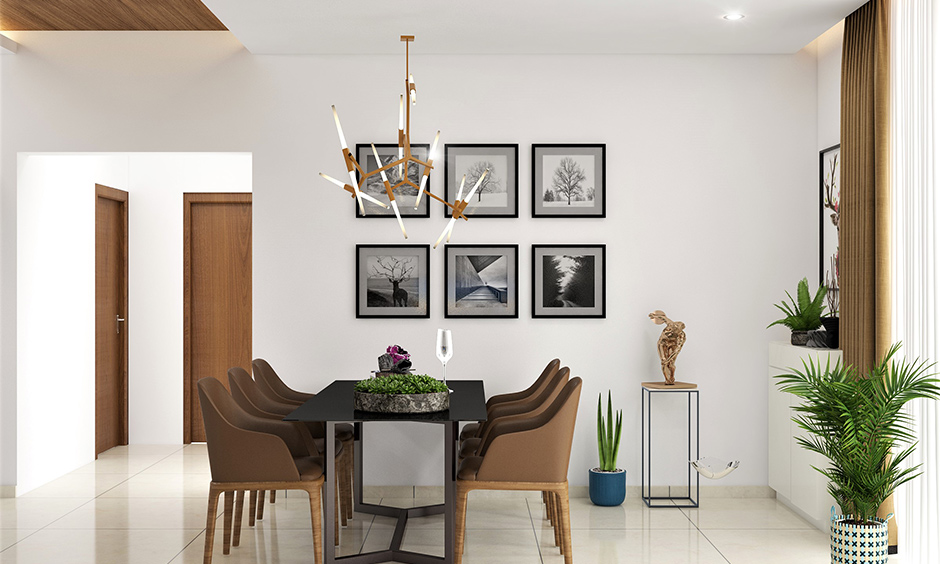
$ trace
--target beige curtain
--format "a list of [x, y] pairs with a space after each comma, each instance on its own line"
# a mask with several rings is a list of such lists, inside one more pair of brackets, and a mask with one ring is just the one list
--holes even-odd
[[[841, 84], [841, 194], [839, 260], [840, 282], [840, 341], [846, 363], [866, 372], [891, 346], [890, 214], [889, 71], [889, 0], [870, 0], [845, 20]], [[897, 527], [894, 520], [889, 522], [889, 545], [897, 546]], [[882, 516], [894, 511], [891, 497], [880, 510]]]

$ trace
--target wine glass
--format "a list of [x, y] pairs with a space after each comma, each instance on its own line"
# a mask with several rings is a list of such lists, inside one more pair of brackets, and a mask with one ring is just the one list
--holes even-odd
[[[438, 359], [442, 362], [443, 380], [446, 386], [446, 363], [452, 358], [453, 354], [452, 334], [450, 330], [438, 329], [437, 336], [436, 354]], [[450, 392], [454, 391], [448, 388]]]

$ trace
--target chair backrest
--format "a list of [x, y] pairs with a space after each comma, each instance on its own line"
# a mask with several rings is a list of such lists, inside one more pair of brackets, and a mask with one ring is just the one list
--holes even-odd
[[499, 404], [488, 410], [488, 417], [481, 427], [478, 436], [485, 440], [493, 424], [501, 418], [540, 411], [550, 405], [567, 381], [570, 373], [569, 367], [563, 367], [550, 376], [547, 382], [536, 394], [523, 400]]
[[196, 383], [204, 422], [212, 481], [219, 482], [287, 481], [300, 479], [290, 448], [281, 437], [252, 429], [255, 419], [241, 410], [220, 381], [213, 378], [203, 378]]
[[257, 409], [270, 414], [283, 416], [287, 415], [296, 409], [295, 405], [285, 403], [274, 400], [264, 394], [257, 383], [251, 377], [246, 370], [240, 367], [233, 367], [228, 370], [229, 382], [233, 397], [240, 403], [246, 403], [254, 405]]
[[549, 362], [535, 381], [527, 388], [519, 392], [497, 395], [490, 398], [487, 402], [487, 410], [497, 405], [509, 402], [524, 400], [538, 393], [546, 386], [550, 383], [551, 379], [560, 368], [560, 360], [556, 358]]
[[560, 482], [566, 480], [582, 383], [581, 378], [575, 377], [568, 381], [550, 405], [538, 414], [525, 418], [511, 418], [495, 423], [488, 437], [481, 446], [480, 452], [483, 458], [477, 477], [478, 480], [539, 482]]
[[276, 372], [266, 360], [261, 358], [258, 358], [252, 361], [252, 365], [254, 376], [261, 386], [272, 394], [271, 398], [290, 403], [301, 404], [315, 395], [291, 389], [279, 376]]

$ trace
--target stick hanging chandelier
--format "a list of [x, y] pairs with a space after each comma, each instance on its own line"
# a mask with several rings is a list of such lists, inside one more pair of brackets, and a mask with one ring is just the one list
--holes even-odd
[[[361, 215], [366, 216], [364, 200], [386, 209], [392, 208], [404, 238], [408, 238], [394, 190], [411, 186], [418, 191], [413, 207], [417, 210], [424, 194], [451, 209], [451, 218], [434, 244], [435, 249], [445, 238], [449, 242], [457, 219], [469, 220], [463, 212], [488, 173], [489, 168], [480, 176], [465, 198], [463, 196], [466, 174], [462, 180], [455, 200], [452, 204], [432, 193], [427, 184], [440, 139], [439, 129], [428, 154], [427, 161], [423, 161], [414, 156], [411, 147], [411, 106], [416, 105], [416, 85], [409, 64], [409, 46], [415, 36], [402, 35], [400, 40], [406, 44], [405, 94], [399, 96], [398, 158], [384, 165], [374, 144], [370, 145], [378, 168], [367, 173], [349, 150], [335, 106], [331, 107], [350, 182], [346, 183], [321, 172], [320, 176], [350, 193], [351, 197], [356, 199]], [[369, 178], [380, 175], [389, 204], [385, 203], [363, 191]], [[412, 180], [408, 171], [411, 163], [424, 169], [418, 185]], [[390, 184], [386, 171], [397, 167], [400, 180], [394, 185]], [[405, 104], [405, 96], [409, 97], [409, 103]], [[359, 180], [355, 179], [358, 171]]]

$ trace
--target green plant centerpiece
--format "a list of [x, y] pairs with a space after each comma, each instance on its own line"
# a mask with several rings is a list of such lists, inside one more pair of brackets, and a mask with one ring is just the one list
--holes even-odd
[[370, 378], [356, 382], [354, 389], [355, 410], [385, 413], [428, 413], [449, 410], [449, 391], [446, 384], [428, 375], [414, 374], [410, 372], [411, 366], [410, 355], [398, 345], [391, 345], [379, 359], [380, 371]]
[[767, 328], [777, 325], [783, 325], [791, 330], [791, 345], [806, 345], [809, 339], [810, 332], [822, 326], [822, 317], [825, 312], [825, 301], [827, 297], [827, 286], [823, 283], [817, 290], [815, 295], [811, 300], [808, 282], [805, 277], [798, 283], [796, 300], [786, 291], [790, 303], [783, 301], [779, 304], [774, 304], [780, 311], [784, 313], [785, 317], [769, 324]]
[[599, 466], [589, 471], [589, 491], [592, 502], [597, 505], [606, 506], [617, 506], [624, 502], [626, 491], [626, 474], [624, 470], [617, 468], [617, 458], [620, 444], [622, 427], [622, 410], [617, 410], [615, 419], [612, 407], [611, 393], [608, 391], [607, 414], [606, 420], [603, 414], [601, 395], [599, 393], [597, 412], [597, 437], [599, 461]]
[[[940, 399], [940, 382], [932, 371], [934, 365], [919, 361], [895, 360], [900, 344], [895, 344], [866, 375], [838, 360], [834, 366], [804, 361], [803, 370], [791, 369], [790, 373], [777, 376], [779, 389], [800, 398], [793, 421], [808, 435], [796, 438], [799, 446], [828, 458], [829, 467], [815, 468], [829, 480], [828, 490], [842, 510], [842, 518], [833, 517], [831, 526], [832, 536], [833, 562], [887, 562], [887, 520], [877, 518], [878, 507], [901, 485], [917, 477], [919, 466], [905, 468], [904, 463], [916, 447], [912, 427], [912, 417], [902, 409], [911, 399]], [[896, 451], [894, 446], [904, 446], [903, 450]]]

